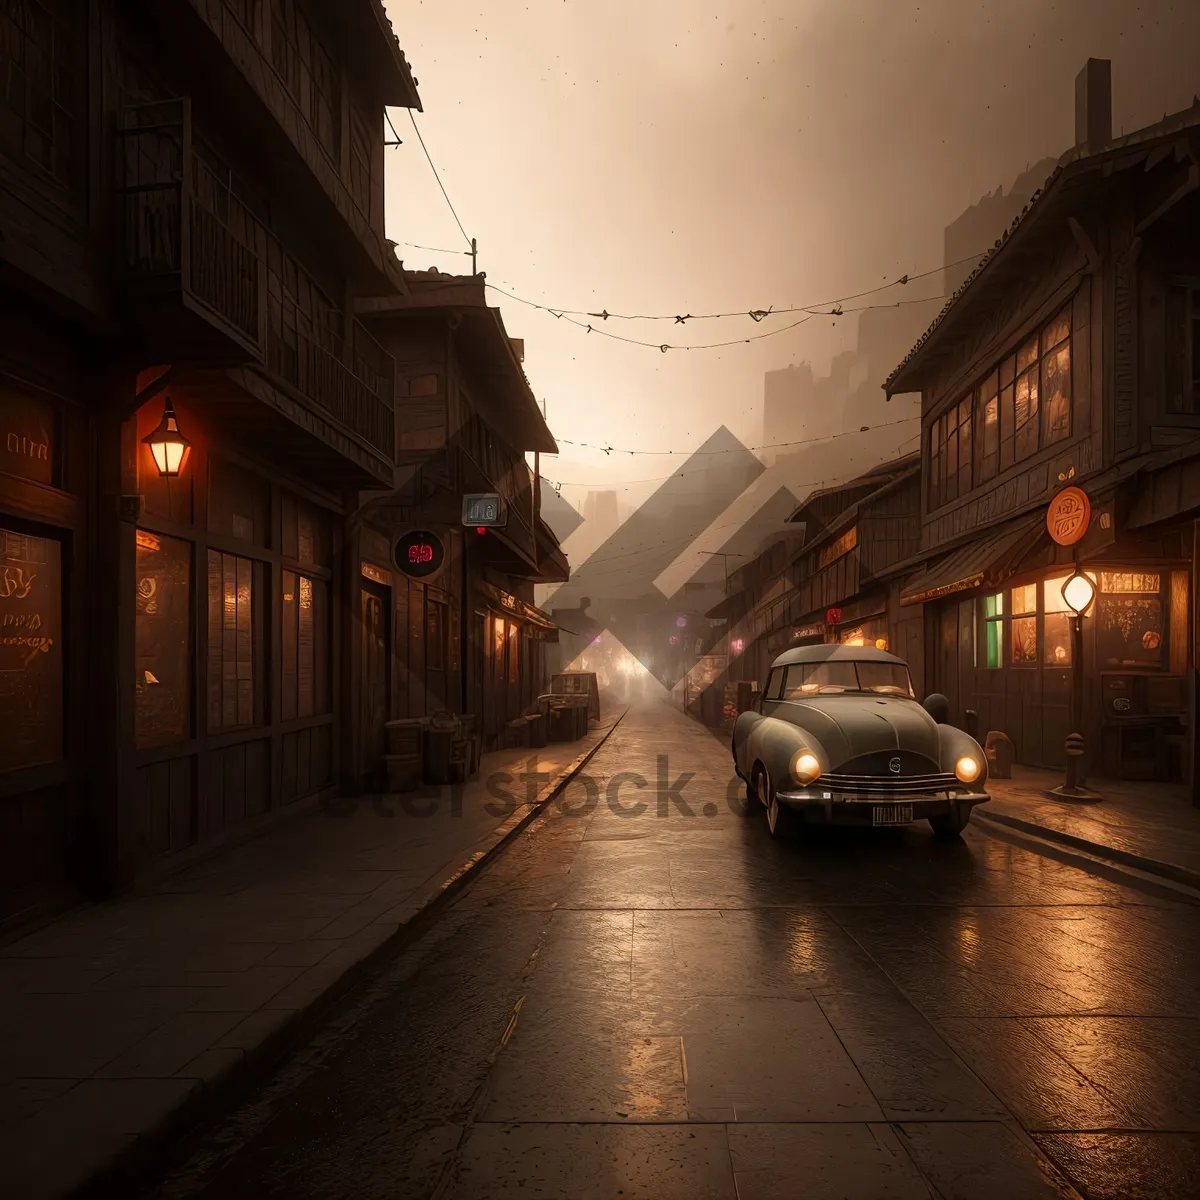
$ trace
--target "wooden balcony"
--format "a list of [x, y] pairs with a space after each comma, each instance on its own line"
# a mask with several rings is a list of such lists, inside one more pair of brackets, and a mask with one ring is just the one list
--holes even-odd
[[266, 371], [305, 397], [313, 401], [333, 419], [390, 461], [395, 457], [393, 361], [356, 320], [353, 331], [355, 367], [348, 367], [332, 349], [297, 331], [268, 327]]
[[186, 98], [158, 104], [133, 106], [122, 111], [117, 148], [121, 294], [127, 314], [135, 319], [144, 337], [160, 344], [170, 355], [232, 365], [263, 360], [266, 340], [265, 272], [262, 263], [235, 230], [253, 220], [222, 180], [193, 151], [190, 102]]
[[394, 454], [394, 360], [356, 319], [343, 337], [344, 315], [330, 302], [301, 311], [291, 293], [302, 277], [304, 295], [319, 296], [323, 292], [294, 255], [287, 255], [295, 276], [289, 289], [268, 267], [266, 246], [274, 246], [272, 261], [284, 258], [287, 249], [250, 207], [237, 180], [193, 135], [190, 101], [186, 98], [125, 109], [120, 122], [118, 203], [121, 238], [121, 291], [127, 317], [146, 348], [153, 347], [157, 360], [232, 371], [235, 383], [362, 467], [377, 481], [390, 482]]

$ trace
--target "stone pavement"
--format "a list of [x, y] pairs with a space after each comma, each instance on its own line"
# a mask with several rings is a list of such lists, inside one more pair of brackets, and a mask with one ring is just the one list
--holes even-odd
[[600, 746], [624, 713], [616, 708], [580, 742], [486, 754], [479, 777], [459, 789], [341, 801], [293, 818], [256, 838], [127, 896], [77, 910], [0, 948], [0, 1194], [24, 1198], [64, 1195], [183, 1127], [216, 1092], [280, 1052], [383, 950], [528, 820]]
[[988, 787], [992, 802], [977, 809], [977, 816], [1195, 887], [1200, 887], [1200, 809], [1191, 804], [1188, 789], [1178, 784], [1089, 779], [1087, 784], [1104, 798], [1098, 803], [1082, 804], [1047, 798], [1044, 791], [1062, 784], [1062, 773], [1015, 765], [1012, 780], [989, 779]]

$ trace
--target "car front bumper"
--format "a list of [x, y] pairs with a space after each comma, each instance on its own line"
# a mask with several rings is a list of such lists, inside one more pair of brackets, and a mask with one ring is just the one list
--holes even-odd
[[808, 788], [797, 788], [776, 792], [778, 802], [802, 815], [806, 823], [840, 825], [899, 825], [962, 811], [989, 801], [990, 797], [986, 792], [955, 792], [903, 793], [873, 792], [869, 794], [826, 790], [818, 785]]

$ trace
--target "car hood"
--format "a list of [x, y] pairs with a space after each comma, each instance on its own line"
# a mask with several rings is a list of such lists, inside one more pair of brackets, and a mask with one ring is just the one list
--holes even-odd
[[937, 723], [915, 700], [891, 697], [848, 695], [809, 698], [780, 705], [788, 720], [810, 733], [827, 755], [828, 770], [834, 770], [848, 761], [865, 755], [898, 749], [925, 756], [935, 764], [940, 761], [940, 741]]

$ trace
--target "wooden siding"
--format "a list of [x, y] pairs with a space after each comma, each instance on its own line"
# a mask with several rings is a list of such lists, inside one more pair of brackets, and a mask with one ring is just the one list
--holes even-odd
[[[921, 548], [929, 551], [976, 529], [981, 530], [1050, 498], [1068, 476], [1076, 478], [1098, 471], [1103, 465], [1099, 423], [1095, 420], [1098, 402], [1091, 365], [1094, 331], [1091, 289], [1086, 278], [1078, 289], [1073, 275], [1047, 295], [1043, 289], [1041, 302], [1027, 307], [1021, 324], [1010, 323], [1003, 336], [993, 335], [986, 344], [986, 352], [959, 374], [962, 389], [987, 371], [1006, 351], [1041, 325], [1074, 289], [1072, 308], [1072, 430], [1070, 438], [1040, 450], [950, 506], [931, 513], [927, 509], [927, 493], [922, 495], [923, 522]], [[936, 395], [923, 406], [923, 471], [928, 471], [928, 431], [943, 399], [960, 395], [959, 388]]]

